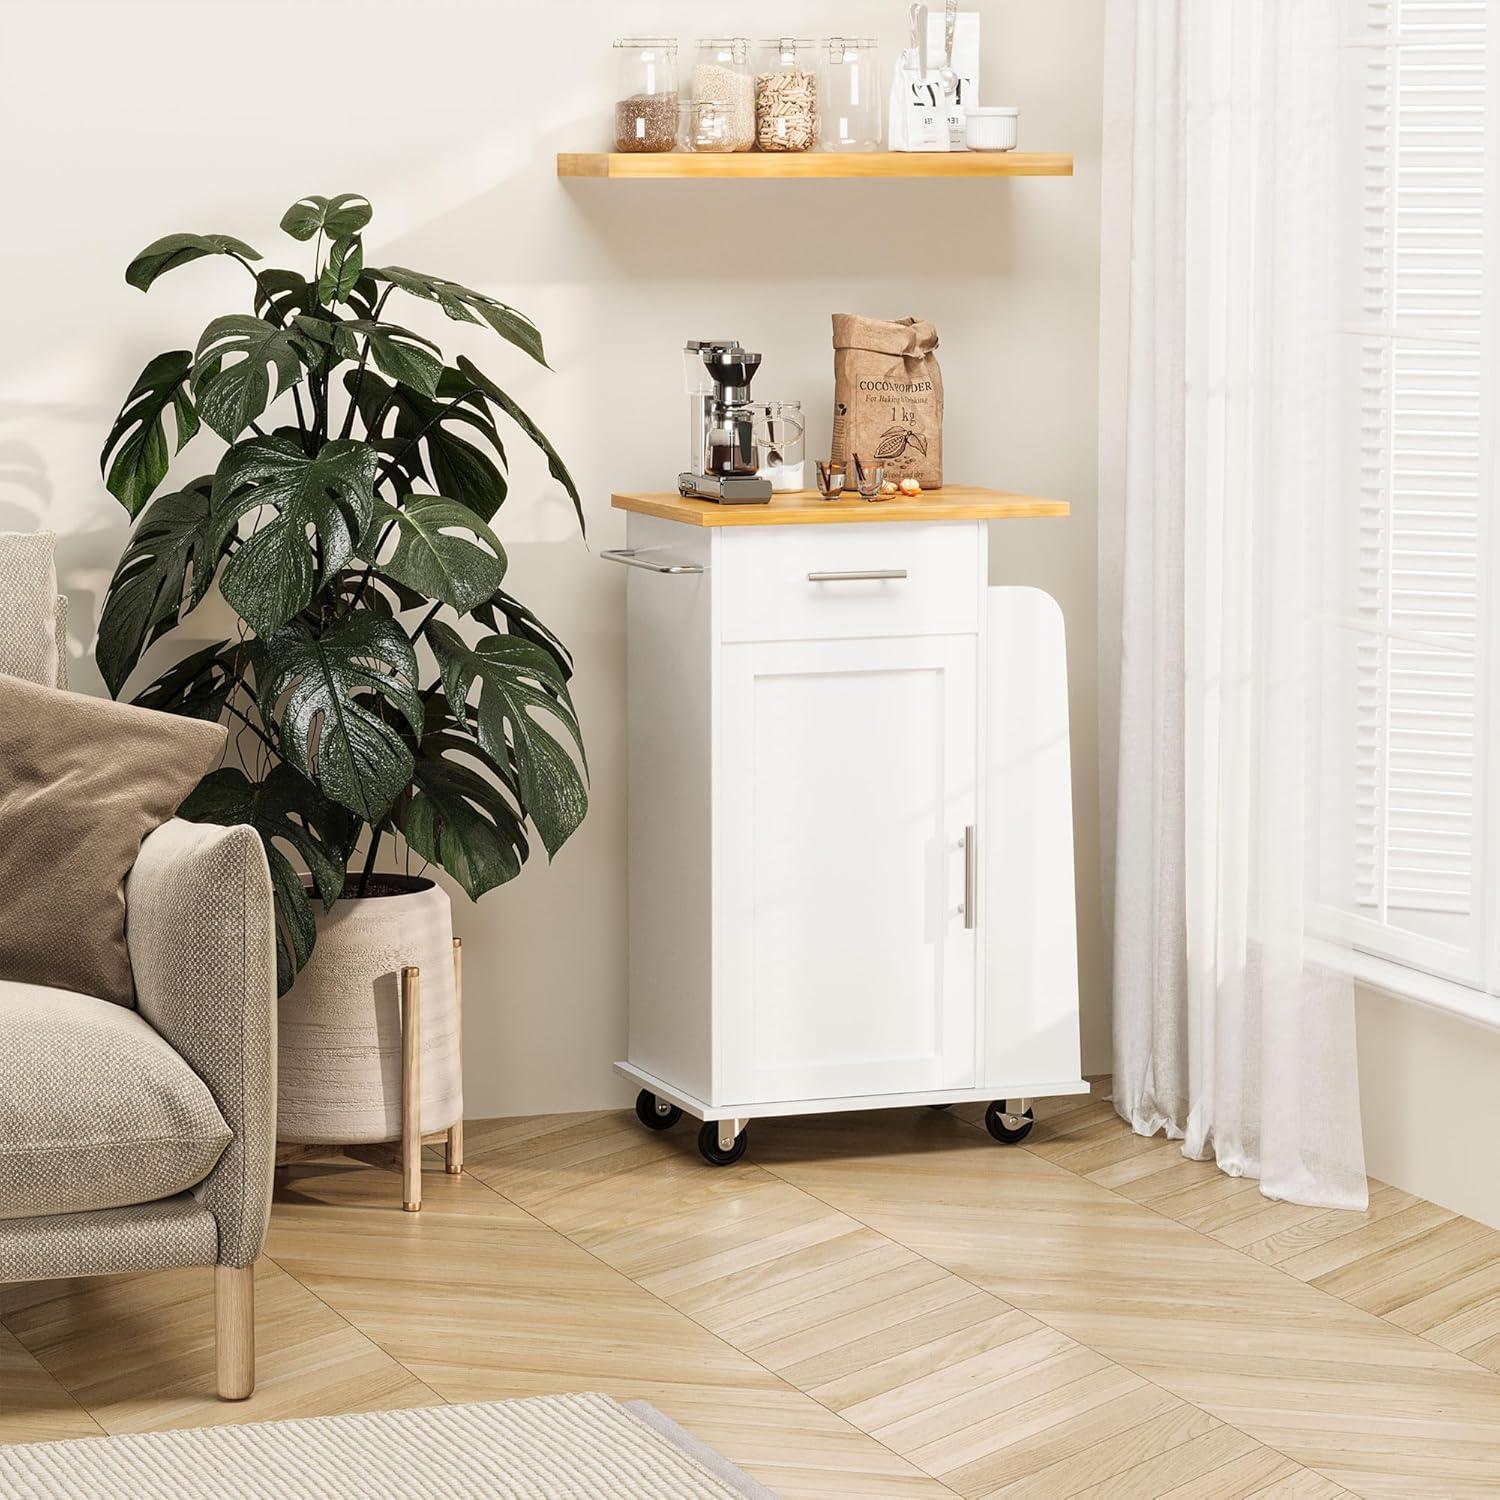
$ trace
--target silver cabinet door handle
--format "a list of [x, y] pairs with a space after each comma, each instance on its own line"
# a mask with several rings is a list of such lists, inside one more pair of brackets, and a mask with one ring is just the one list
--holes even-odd
[[975, 827], [969, 824], [964, 831], [964, 924], [966, 929], [976, 928], [977, 872], [977, 844]]
[[814, 571], [807, 574], [808, 582], [828, 582], [902, 580], [908, 577], [907, 569], [878, 569], [843, 571]]
[[639, 555], [637, 548], [602, 550], [599, 557], [608, 561], [661, 574], [700, 574], [705, 570], [701, 565], [693, 563], [671, 563], [657, 562]]

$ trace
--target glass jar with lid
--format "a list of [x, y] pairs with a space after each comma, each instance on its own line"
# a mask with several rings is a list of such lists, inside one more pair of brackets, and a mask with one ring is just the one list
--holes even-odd
[[818, 142], [818, 109], [817, 44], [811, 39], [784, 37], [760, 43], [755, 80], [756, 143], [761, 151], [798, 152], [814, 149]]
[[680, 144], [684, 150], [696, 152], [730, 152], [740, 149], [734, 141], [734, 112], [730, 107], [716, 102], [687, 100], [680, 104]]
[[879, 54], [876, 40], [864, 38], [829, 37], [824, 44], [823, 87], [820, 114], [822, 147], [827, 150], [852, 152], [882, 149], [884, 142]]
[[755, 406], [753, 429], [760, 457], [758, 476], [770, 480], [774, 492], [796, 492], [805, 488], [805, 422], [800, 400], [758, 402]]
[[672, 38], [621, 38], [614, 42], [618, 78], [615, 111], [615, 150], [623, 152], [671, 152], [676, 145], [678, 125], [677, 67], [677, 42]]
[[755, 144], [754, 76], [751, 64], [751, 48], [748, 39], [740, 37], [702, 38], [697, 43], [695, 63], [692, 76], [692, 96], [694, 105], [715, 105], [722, 111], [724, 119], [723, 142], [717, 149], [732, 151], [749, 151]]

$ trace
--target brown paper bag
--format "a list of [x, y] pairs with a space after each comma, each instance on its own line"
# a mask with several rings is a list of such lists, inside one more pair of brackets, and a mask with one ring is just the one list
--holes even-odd
[[887, 322], [848, 314], [833, 315], [835, 362], [835, 402], [831, 458], [852, 468], [852, 455], [857, 453], [867, 468], [883, 464], [888, 479], [916, 478], [925, 489], [942, 486], [943, 386], [935, 349], [939, 340], [932, 324], [912, 317]]

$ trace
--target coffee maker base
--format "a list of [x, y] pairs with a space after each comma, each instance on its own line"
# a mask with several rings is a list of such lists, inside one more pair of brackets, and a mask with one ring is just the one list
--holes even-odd
[[722, 476], [684, 472], [679, 474], [679, 492], [684, 496], [704, 499], [726, 504], [766, 504], [771, 500], [773, 489], [770, 480], [754, 476]]

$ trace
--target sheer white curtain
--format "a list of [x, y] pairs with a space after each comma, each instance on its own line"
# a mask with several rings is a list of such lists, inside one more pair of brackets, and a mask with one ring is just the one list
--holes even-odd
[[1366, 1204], [1351, 987], [1336, 961], [1325, 967], [1307, 936], [1320, 841], [1343, 820], [1339, 780], [1318, 775], [1342, 716], [1328, 711], [1346, 689], [1325, 590], [1344, 542], [1338, 454], [1340, 207], [1338, 0], [1109, 0], [1105, 132], [1101, 473], [1102, 648], [1119, 651], [1117, 805], [1113, 878], [1115, 1105], [1137, 1131], [1182, 1137], [1184, 1154], [1254, 1178], [1271, 1198], [1359, 1209]]

